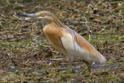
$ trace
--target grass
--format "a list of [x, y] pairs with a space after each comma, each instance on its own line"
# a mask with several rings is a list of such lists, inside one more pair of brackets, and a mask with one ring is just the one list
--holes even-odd
[[[124, 64], [123, 66], [124, 60], [124, 52], [123, 45], [124, 47], [123, 23], [124, 21], [122, 17], [124, 15], [123, 6], [123, 1], [119, 0], [120, 1], [114, 0], [108, 1], [104, 0], [96, 2], [94, 1], [89, 2], [85, 1], [81, 1], [77, 0], [78, 1], [54, 0], [55, 1], [49, 0], [50, 1], [44, 0], [33, 1], [31, 0], [22, 0], [18, 1], [14, 0], [0, 0], [1, 4], [0, 9], [2, 11], [0, 17], [0, 83], [100, 83], [98, 82], [105, 83], [124, 83]], [[43, 35], [40, 35], [39, 32], [42, 34], [37, 28], [40, 27], [40, 23], [36, 23], [34, 21], [29, 22], [17, 20], [18, 19], [12, 16], [16, 13], [25, 11], [29, 12], [38, 11], [40, 10], [47, 10], [51, 11], [57, 15], [64, 23], [81, 34], [99, 50], [107, 59], [107, 67], [100, 69], [96, 70], [92, 70], [92, 73], [87, 70], [87, 66], [81, 61], [77, 61], [70, 65], [68, 61], [66, 61], [64, 56], [53, 49], [48, 43], [45, 38], [42, 38]], [[87, 28], [89, 27], [92, 32], [91, 34], [91, 38], [89, 38]], [[33, 30], [35, 27], [36, 30]], [[36, 25], [34, 26], [34, 22]], [[85, 17], [86, 19], [82, 18]]]

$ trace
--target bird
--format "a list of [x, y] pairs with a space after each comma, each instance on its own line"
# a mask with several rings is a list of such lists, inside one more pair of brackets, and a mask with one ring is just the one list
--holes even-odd
[[105, 65], [106, 61], [106, 58], [91, 44], [82, 36], [78, 33], [70, 28], [58, 19], [54, 14], [49, 11], [41, 10], [43, 11], [39, 11], [34, 13], [20, 13], [16, 15], [21, 16], [22, 16], [26, 18], [35, 19], [41, 19], [41, 21], [43, 24], [43, 33], [45, 34], [46, 38], [53, 47], [57, 50], [64, 55], [69, 57], [69, 61], [72, 62], [76, 59], [79, 59], [83, 61], [88, 65], [90, 65], [91, 68], [94, 68]]

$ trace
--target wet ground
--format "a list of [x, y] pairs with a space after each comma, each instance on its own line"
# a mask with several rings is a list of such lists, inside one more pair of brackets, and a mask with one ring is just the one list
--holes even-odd
[[[111, 1], [103, 0], [99, 1], [95, 0], [83, 0], [85, 1], [77, 0], [76, 1], [70, 0], [22, 0], [18, 1], [14, 0], [0, 0], [0, 12], [1, 10], [0, 19], [0, 83], [101, 83], [124, 83], [124, 2], [121, 0], [109, 0]], [[35, 12], [41, 10], [47, 10], [53, 12], [61, 21], [74, 30], [75, 30], [83, 36], [90, 42], [107, 58], [107, 62], [106, 66], [100, 69], [92, 69], [92, 72], [89, 72], [85, 63], [81, 61], [75, 61], [71, 66], [63, 55], [59, 53], [50, 46], [43, 34], [41, 27], [42, 27], [40, 22], [35, 20], [28, 21], [20, 20], [15, 17], [15, 13], [26, 12]]]

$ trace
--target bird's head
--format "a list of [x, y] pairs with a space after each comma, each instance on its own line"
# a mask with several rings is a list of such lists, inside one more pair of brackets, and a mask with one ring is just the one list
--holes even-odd
[[50, 13], [52, 12], [46, 11], [42, 11], [34, 13], [34, 17], [41, 19], [43, 19], [49, 21], [53, 21], [55, 18], [54, 14]]
[[49, 23], [54, 22], [59, 25], [63, 25], [57, 17], [52, 13], [48, 11], [38, 11], [40, 12], [32, 13], [20, 13], [16, 15], [19, 17], [23, 17], [29, 19], [27, 20], [32, 19], [40, 19], [44, 22], [42, 23], [45, 23], [45, 25]]

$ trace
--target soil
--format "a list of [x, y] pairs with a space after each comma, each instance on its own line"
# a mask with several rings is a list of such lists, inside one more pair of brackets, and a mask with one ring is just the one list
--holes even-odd
[[[0, 0], [0, 12], [1, 10], [0, 17], [0, 83], [101, 83], [124, 83], [124, 4], [123, 0], [66, 0], [18, 0], [20, 1], [14, 0]], [[98, 49], [107, 59], [106, 66], [99, 69], [92, 69], [89, 72], [86, 64], [82, 61], [75, 61], [70, 65], [65, 56], [57, 51], [53, 48], [51, 46], [47, 41], [42, 31], [42, 23], [38, 20], [33, 20], [27, 21], [15, 18], [15, 14], [18, 13], [28, 12], [29, 13], [34, 12], [41, 11], [46, 10], [51, 12], [55, 14], [60, 20], [72, 29], [76, 31], [84, 37]]]

